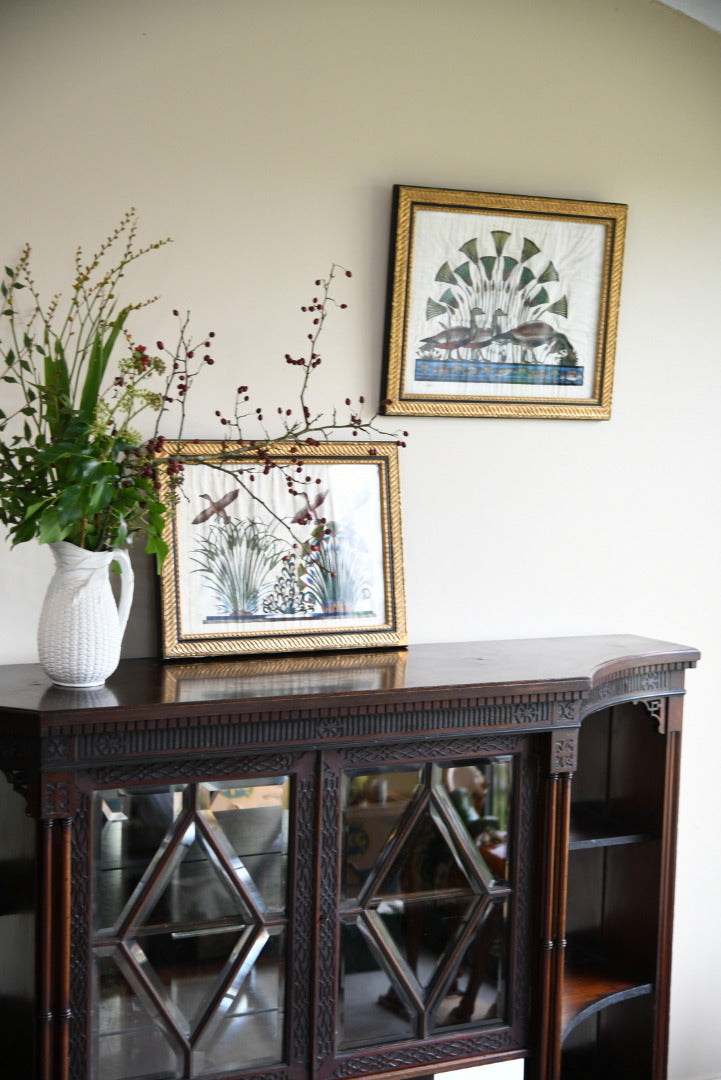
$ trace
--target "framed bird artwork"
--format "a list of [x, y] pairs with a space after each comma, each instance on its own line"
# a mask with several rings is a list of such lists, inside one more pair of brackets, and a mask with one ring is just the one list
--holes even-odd
[[400, 186], [394, 187], [383, 397], [386, 414], [453, 416], [594, 419], [610, 419], [617, 327], [627, 206], [617, 204]]
[[230, 460], [226, 442], [165, 444], [164, 453], [169, 461], [186, 460], [182, 492], [174, 498], [161, 464], [161, 498], [176, 502], [164, 536], [169, 549], [160, 577], [163, 653], [166, 658], [301, 652], [407, 645], [401, 535], [398, 449], [394, 443], [375, 442], [292, 444], [279, 442], [270, 446], [247, 443]]

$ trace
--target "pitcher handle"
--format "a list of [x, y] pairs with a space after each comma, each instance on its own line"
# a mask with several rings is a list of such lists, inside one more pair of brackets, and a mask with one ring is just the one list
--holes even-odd
[[127, 550], [117, 549], [113, 551], [113, 557], [119, 564], [121, 571], [121, 586], [118, 607], [118, 616], [121, 640], [126, 627], [132, 603], [134, 588], [134, 575]]

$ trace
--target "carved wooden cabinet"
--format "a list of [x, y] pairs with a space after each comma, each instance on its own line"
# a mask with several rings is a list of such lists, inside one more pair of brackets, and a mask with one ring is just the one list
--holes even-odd
[[288, 1080], [424, 1076], [447, 1069], [523, 1057], [528, 1080], [605, 1077], [662, 1080], [666, 1073], [676, 810], [684, 671], [699, 658], [694, 649], [632, 636], [412, 646], [409, 650], [174, 665], [152, 660], [124, 661], [105, 687], [84, 692], [53, 688], [34, 664], [0, 669], [0, 1027], [0, 1054], [13, 1075], [56, 1080], [133, 1080], [144, 1078]]

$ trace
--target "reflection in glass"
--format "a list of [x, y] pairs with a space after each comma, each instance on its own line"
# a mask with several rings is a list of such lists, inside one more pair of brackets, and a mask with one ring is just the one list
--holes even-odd
[[151, 1002], [138, 996], [121, 973], [112, 955], [95, 954], [92, 974], [93, 1012], [97, 1037], [91, 1041], [91, 1075], [106, 1080], [118, 1080], [150, 1074], [171, 1078], [183, 1076], [182, 1056], [158, 1010]]
[[290, 783], [286, 776], [245, 783], [192, 784], [149, 789], [100, 790], [93, 795], [92, 829], [95, 858], [93, 874], [93, 1077], [99, 1080], [125, 1080], [142, 1075], [193, 1076], [281, 1063], [284, 1051], [284, 1003], [286, 990], [288, 818]]
[[338, 1041], [341, 1049], [418, 1037], [471, 1023], [475, 1026], [504, 1022], [506, 967], [505, 953], [512, 893], [508, 839], [512, 835], [513, 757], [506, 756], [453, 763], [445, 768], [434, 766], [368, 773], [349, 772], [344, 776], [343, 797], [344, 837], [341, 882], [341, 952], [339, 978]]

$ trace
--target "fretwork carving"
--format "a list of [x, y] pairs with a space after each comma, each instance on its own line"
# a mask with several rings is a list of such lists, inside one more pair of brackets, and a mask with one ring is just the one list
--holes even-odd
[[72, 1020], [70, 1030], [69, 1063], [71, 1080], [82, 1080], [86, 1077], [87, 1047], [88, 962], [89, 956], [89, 882], [87, 853], [89, 844], [89, 798], [80, 796], [73, 819], [72, 830], [72, 898], [71, 921], [72, 947], [70, 959], [71, 971], [71, 1000]]
[[308, 854], [314, 850], [314, 783], [312, 777], [305, 777], [298, 783], [297, 796], [297, 838], [296, 861], [297, 873], [294, 891], [293, 932], [293, 945], [288, 970], [296, 973], [293, 983], [293, 1016], [292, 1033], [294, 1062], [303, 1062], [307, 1060], [309, 1036], [308, 1019], [312, 1012], [311, 1005], [310, 981], [304, 974], [312, 970], [314, 885], [313, 880], [313, 861]]
[[[428, 740], [411, 740], [393, 745], [393, 757], [397, 762], [420, 760], [438, 760], [440, 753], [449, 758], [457, 758], [481, 755], [485, 756], [512, 753], [517, 750], [521, 736], [476, 735], [471, 737], [445, 740], [442, 744]], [[387, 761], [388, 751], [387, 743], [343, 749], [343, 762], [349, 766], [363, 766]]]
[[[29, 795], [27, 771], [17, 769], [2, 769], [3, 773], [9, 783], [16, 792], [24, 798], [27, 804]], [[29, 806], [26, 811], [30, 813]]]
[[552, 773], [566, 773], [575, 771], [577, 762], [577, 730], [573, 729], [555, 739], [553, 746], [553, 758], [551, 766]]
[[[534, 863], [537, 823], [536, 800], [536, 757], [523, 762], [521, 777], [521, 790], [518, 850], [524, 853], [523, 858], [529, 868]], [[516, 890], [516, 901], [518, 905], [518, 917], [516, 921], [518, 937], [518, 955], [524, 957], [531, 955], [531, 927], [533, 923], [531, 908], [531, 875], [521, 871], [518, 875], [518, 886]], [[511, 1022], [525, 1031], [530, 1007], [530, 982], [526, 966], [520, 963], [516, 968], [515, 984], [510, 1003], [512, 1013]]]
[[71, 817], [75, 810], [76, 795], [74, 777], [65, 775], [46, 774], [41, 776], [39, 795], [39, 819], [50, 819]]
[[423, 1064], [431, 1069], [434, 1063], [471, 1057], [475, 1055], [510, 1049], [513, 1045], [508, 1028], [484, 1034], [473, 1033], [466, 1037], [435, 1044], [429, 1041], [419, 1045], [393, 1049], [389, 1051], [352, 1056], [340, 1062], [332, 1075], [338, 1077], [349, 1077], [376, 1072], [387, 1072], [416, 1067]]
[[335, 1040], [335, 1018], [334, 1014], [335, 980], [336, 900], [338, 893], [338, 864], [339, 860], [338, 813], [340, 786], [340, 776], [324, 761], [322, 766], [321, 789], [321, 878], [324, 883], [321, 892], [317, 937], [318, 947], [318, 1010], [316, 1035], [317, 1059], [319, 1064], [333, 1053]]
[[[197, 778], [198, 770], [197, 760], [160, 760], [162, 761], [135, 762], [115, 767], [101, 767], [87, 770], [87, 774], [99, 784], [106, 786], [125, 785], [155, 781], [190, 781]], [[218, 778], [263, 775], [261, 774], [282, 775], [287, 774], [293, 766], [297, 756], [290, 753], [260, 754], [229, 758], [207, 759], [203, 761], [203, 776]]]
[[668, 703], [666, 698], [653, 698], [651, 699], [640, 699], [633, 703], [639, 705], [643, 705], [656, 723], [660, 734], [666, 734], [666, 716]]

